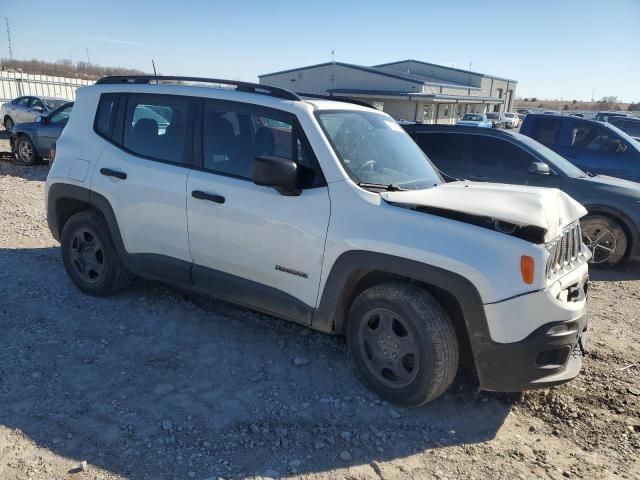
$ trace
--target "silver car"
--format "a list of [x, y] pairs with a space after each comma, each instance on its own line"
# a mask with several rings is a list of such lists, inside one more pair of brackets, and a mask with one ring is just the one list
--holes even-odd
[[46, 115], [63, 105], [71, 100], [52, 97], [34, 96], [22, 96], [3, 104], [0, 108], [0, 117], [6, 129], [10, 131], [15, 124], [22, 123], [34, 122], [37, 116]]

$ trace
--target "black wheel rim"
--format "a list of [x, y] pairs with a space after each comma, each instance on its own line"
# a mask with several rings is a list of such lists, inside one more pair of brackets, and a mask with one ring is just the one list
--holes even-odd
[[79, 228], [74, 233], [71, 240], [70, 251], [70, 258], [72, 266], [83, 281], [92, 284], [99, 282], [103, 278], [105, 267], [105, 262], [103, 245], [97, 236], [91, 229], [85, 228]]
[[606, 262], [616, 253], [617, 241], [615, 234], [605, 226], [601, 225], [594, 225], [592, 226], [586, 226], [582, 228], [583, 240], [592, 253], [591, 263], [597, 264]]
[[379, 381], [388, 387], [396, 389], [404, 388], [414, 380], [419, 368], [419, 354], [418, 345], [414, 335], [406, 320], [400, 315], [386, 308], [378, 308], [370, 311], [361, 319], [358, 334], [358, 344], [359, 352], [367, 368], [375, 377]]
[[32, 162], [34, 153], [32, 145], [26, 140], [22, 140], [18, 146], [18, 154], [20, 158], [23, 162], [28, 163]]

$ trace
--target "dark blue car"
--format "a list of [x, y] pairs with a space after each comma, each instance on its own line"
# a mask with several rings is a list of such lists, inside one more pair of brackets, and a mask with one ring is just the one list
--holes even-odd
[[640, 143], [618, 128], [608, 123], [569, 116], [538, 114], [528, 114], [519, 132], [534, 139], [553, 150], [584, 171], [595, 174], [603, 174], [634, 181], [640, 181]]
[[47, 158], [50, 149], [60, 136], [68, 120], [73, 105], [72, 101], [61, 106], [47, 115], [43, 115], [36, 117], [36, 122], [17, 124], [12, 128], [10, 141], [12, 149], [18, 162], [24, 165], [32, 165], [38, 162], [42, 158]]

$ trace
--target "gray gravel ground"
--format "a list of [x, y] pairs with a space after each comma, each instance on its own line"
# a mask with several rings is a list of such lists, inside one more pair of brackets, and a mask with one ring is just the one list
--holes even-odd
[[[389, 406], [364, 389], [354, 377], [343, 340], [260, 314], [170, 288], [159, 283], [140, 280], [118, 296], [98, 299], [80, 294], [65, 274], [57, 245], [46, 228], [43, 194], [47, 166], [20, 167], [0, 152], [0, 224], [0, 479], [195, 479], [287, 477], [311, 479], [536, 478], [640, 478], [637, 458], [640, 451], [640, 339], [638, 316], [640, 309], [640, 266], [636, 264], [605, 272], [591, 272], [589, 352], [582, 375], [569, 385], [517, 396], [477, 393], [469, 373], [462, 372], [446, 395], [425, 407], [409, 410]], [[7, 150], [7, 143], [0, 142], [0, 151]]]

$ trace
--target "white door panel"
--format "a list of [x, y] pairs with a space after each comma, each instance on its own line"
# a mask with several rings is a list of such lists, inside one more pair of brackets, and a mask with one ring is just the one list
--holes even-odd
[[[189, 175], [187, 189], [187, 203], [190, 249], [195, 264], [230, 274], [281, 290], [297, 298], [313, 308], [316, 304], [330, 210], [328, 191], [326, 187], [303, 190], [300, 196], [283, 196], [271, 188], [257, 186], [250, 181], [194, 170]], [[193, 198], [191, 192], [197, 190], [224, 197], [224, 204]]]
[[[186, 187], [188, 168], [145, 159], [128, 153], [108, 143], [101, 155], [99, 166], [94, 173], [91, 187], [109, 200], [114, 211], [125, 247], [128, 253], [147, 253], [163, 255], [190, 262], [186, 216]], [[123, 180], [104, 175], [99, 171], [105, 168], [125, 173], [128, 177]]]

